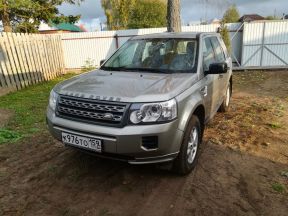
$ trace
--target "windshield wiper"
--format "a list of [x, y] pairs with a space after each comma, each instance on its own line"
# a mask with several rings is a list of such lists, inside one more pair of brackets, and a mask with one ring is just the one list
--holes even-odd
[[130, 69], [124, 66], [122, 67], [102, 67], [99, 69], [110, 71], [125, 71]]
[[122, 67], [102, 67], [99, 69], [110, 71], [137, 71], [146, 72], [163, 73], [172, 73], [168, 70], [153, 68], [132, 68], [124, 66]]

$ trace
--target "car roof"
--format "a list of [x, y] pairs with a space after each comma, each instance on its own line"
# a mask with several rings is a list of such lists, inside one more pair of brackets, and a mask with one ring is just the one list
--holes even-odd
[[136, 36], [135, 36], [130, 40], [145, 39], [162, 38], [194, 38], [194, 39], [201, 35], [217, 35], [217, 33], [197, 32], [182, 32], [178, 33], [172, 32], [166, 32], [164, 33], [160, 33], [148, 34]]

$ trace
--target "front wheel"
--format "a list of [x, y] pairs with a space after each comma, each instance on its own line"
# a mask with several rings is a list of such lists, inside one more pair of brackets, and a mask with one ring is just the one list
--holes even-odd
[[231, 92], [232, 88], [231, 90], [231, 84], [229, 81], [228, 88], [227, 86], [225, 97], [219, 109], [219, 112], [227, 112], [229, 108], [231, 96], [232, 90]]
[[173, 167], [174, 171], [180, 174], [188, 174], [192, 171], [196, 164], [198, 159], [199, 154], [199, 150], [202, 139], [202, 135], [201, 126], [199, 119], [197, 116], [193, 115], [190, 121], [184, 134], [183, 142], [182, 143], [179, 154], [178, 155], [174, 162]]

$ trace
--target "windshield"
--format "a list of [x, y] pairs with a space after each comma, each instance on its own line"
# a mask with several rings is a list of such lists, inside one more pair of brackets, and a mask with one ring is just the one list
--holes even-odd
[[114, 70], [127, 71], [134, 70], [161, 73], [196, 73], [197, 65], [197, 54], [197, 43], [195, 39], [179, 39], [163, 38], [161, 39], [153, 39], [131, 40], [125, 43], [100, 69], [107, 70]]

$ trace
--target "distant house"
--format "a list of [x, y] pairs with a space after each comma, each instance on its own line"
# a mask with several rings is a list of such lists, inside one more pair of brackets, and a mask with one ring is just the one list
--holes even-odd
[[288, 19], [288, 14], [284, 16], [284, 19]]
[[70, 23], [58, 23], [60, 24], [50, 23], [49, 25], [45, 23], [41, 23], [39, 27], [39, 33], [44, 34], [62, 33], [80, 32], [82, 32], [86, 31], [82, 25], [81, 27]]
[[257, 14], [250, 14], [242, 16], [239, 20], [239, 22], [248, 22], [260, 20], [265, 20], [265, 18]]

